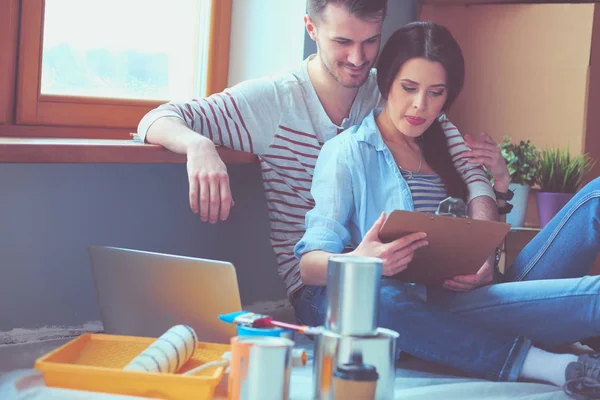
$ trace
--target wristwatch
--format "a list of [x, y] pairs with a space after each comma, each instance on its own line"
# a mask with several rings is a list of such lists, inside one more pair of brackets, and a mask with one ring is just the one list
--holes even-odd
[[494, 187], [494, 193], [497, 199], [502, 200], [508, 201], [512, 200], [514, 196], [514, 192], [512, 190], [508, 189], [507, 192], [501, 192], [497, 191]]
[[493, 283], [497, 284], [498, 283], [502, 283], [504, 280], [504, 275], [501, 271], [500, 273], [499, 265], [501, 258], [501, 250], [498, 246], [495, 251], [494, 267], [493, 272]]
[[504, 215], [510, 213], [514, 206], [511, 203], [505, 202], [505, 205], [501, 207], [498, 208], [498, 212], [500, 215]]
[[500, 247], [498, 247], [495, 249], [494, 268], [499, 270], [499, 265], [501, 258], [501, 253], [502, 251]]

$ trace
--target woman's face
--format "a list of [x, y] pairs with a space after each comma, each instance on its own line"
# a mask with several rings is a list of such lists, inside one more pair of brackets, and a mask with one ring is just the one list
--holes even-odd
[[416, 138], [424, 133], [440, 114], [447, 98], [446, 71], [440, 62], [432, 62], [422, 58], [412, 58], [404, 63], [391, 86], [384, 111], [396, 129], [406, 136]]

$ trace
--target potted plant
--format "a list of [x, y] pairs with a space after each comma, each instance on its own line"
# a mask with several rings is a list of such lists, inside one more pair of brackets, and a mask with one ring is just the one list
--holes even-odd
[[580, 189], [584, 182], [584, 176], [587, 171], [593, 167], [595, 163], [589, 154], [585, 154], [576, 156], [572, 156], [568, 148], [563, 150], [551, 148], [541, 152], [538, 162], [538, 171], [536, 180], [540, 187], [540, 192], [536, 193], [540, 228], [543, 228], [575, 194]]
[[517, 144], [512, 143], [508, 136], [504, 136], [503, 141], [499, 146], [503, 157], [507, 165], [510, 178], [510, 182], [509, 189], [515, 193], [511, 203], [513, 207], [506, 217], [506, 222], [516, 227], [523, 226], [525, 218], [530, 190], [535, 183], [537, 172], [537, 160], [539, 153], [535, 146], [528, 139], [526, 142], [522, 140]]

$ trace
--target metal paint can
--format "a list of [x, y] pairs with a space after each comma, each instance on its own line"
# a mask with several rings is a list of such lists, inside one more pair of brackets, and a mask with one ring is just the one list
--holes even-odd
[[334, 400], [333, 385], [333, 375], [338, 366], [350, 362], [354, 354], [360, 354], [365, 363], [374, 366], [379, 376], [376, 387], [375, 400], [394, 400], [395, 368], [395, 357], [396, 341], [399, 336], [397, 332], [388, 329], [378, 328], [376, 336], [344, 336], [322, 328], [321, 334], [315, 338], [313, 372], [314, 398], [321, 400]]
[[327, 288], [326, 292], [327, 300], [327, 305], [325, 323], [325, 328], [340, 335], [361, 336], [377, 336], [378, 312], [382, 267], [382, 260], [378, 258], [346, 256], [331, 256], [328, 263]]
[[276, 337], [246, 336], [248, 337], [235, 337], [231, 339], [232, 348], [230, 366], [228, 400], [289, 400], [290, 384], [292, 365], [292, 351], [294, 344], [292, 340]]
[[256, 328], [239, 325], [238, 324], [237, 329], [238, 336], [265, 336], [280, 337], [289, 339], [293, 340], [293, 334], [291, 330], [284, 329], [277, 327], [272, 327]]

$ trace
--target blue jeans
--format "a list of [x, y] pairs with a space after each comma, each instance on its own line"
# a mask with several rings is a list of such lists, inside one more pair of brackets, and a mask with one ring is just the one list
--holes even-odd
[[[379, 316], [379, 326], [397, 331], [400, 335], [397, 348], [420, 358], [450, 366], [470, 375], [496, 381], [516, 381], [526, 355], [532, 344], [545, 349], [573, 343], [586, 338], [600, 335], [600, 276], [586, 276], [597, 257], [600, 247], [600, 178], [596, 178], [582, 189], [521, 252], [504, 276], [503, 283], [489, 285], [465, 293], [449, 291], [439, 287], [424, 287], [383, 278], [381, 286]], [[316, 326], [323, 325], [325, 317], [326, 287], [304, 286], [294, 297], [293, 301], [299, 323]]]

